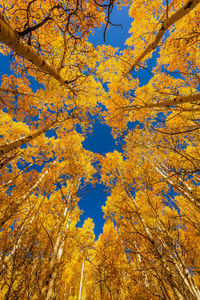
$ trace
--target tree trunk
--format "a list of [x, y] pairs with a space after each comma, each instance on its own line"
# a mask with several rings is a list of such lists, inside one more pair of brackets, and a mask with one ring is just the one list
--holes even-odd
[[0, 13], [0, 42], [4, 43], [6, 45], [15, 52], [21, 56], [25, 59], [31, 62], [37, 67], [44, 72], [48, 74], [54, 78], [58, 81], [63, 85], [68, 85], [68, 81], [63, 79], [52, 66], [40, 55], [36, 53], [34, 49], [24, 41], [10, 25], [6, 20], [3, 15], [4, 14]]
[[84, 260], [83, 258], [81, 273], [80, 285], [79, 294], [79, 300], [81, 300], [82, 288], [83, 278], [84, 264]]
[[67, 216], [68, 212], [68, 208], [67, 205], [63, 214], [63, 224], [60, 225], [60, 230], [57, 237], [53, 251], [53, 253], [50, 259], [49, 265], [43, 282], [43, 286], [40, 293], [40, 300], [48, 300], [52, 299], [53, 293], [54, 283], [56, 278], [57, 272], [57, 266], [60, 261], [62, 257], [64, 244], [64, 239], [61, 242], [61, 238], [63, 238], [61, 234], [62, 225], [66, 222], [65, 230], [65, 234], [67, 232], [69, 225], [69, 219]]
[[200, 203], [196, 200], [188, 189], [185, 185], [185, 182], [181, 182], [181, 184], [178, 184], [180, 183], [174, 181], [170, 178], [169, 178], [171, 174], [166, 174], [168, 173], [159, 167], [155, 166], [154, 166], [156, 170], [166, 181], [167, 182], [178, 192], [186, 197], [186, 199], [192, 203], [197, 210], [200, 211]]
[[[20, 205], [22, 205], [31, 194], [39, 185], [43, 180], [49, 172], [50, 168], [43, 173], [37, 181], [24, 195], [14, 202], [10, 209], [8, 209], [0, 219], [0, 227], [1, 227], [17, 212]], [[52, 165], [56, 163], [56, 161], [54, 161]]]
[[172, 106], [179, 105], [177, 104], [191, 103], [195, 102], [196, 103], [200, 101], [200, 93], [196, 93], [196, 94], [184, 96], [175, 97], [174, 99], [170, 99], [166, 100], [156, 103], [152, 103], [141, 106], [133, 105], [128, 107], [131, 109], [135, 110], [139, 110], [149, 108], [168, 108]]
[[8, 143], [1, 145], [0, 146], [0, 157], [9, 152], [14, 150], [23, 145], [31, 141], [44, 133], [48, 130], [55, 124], [59, 121], [54, 121], [48, 125], [44, 128], [36, 132], [25, 137], [23, 137], [9, 143]]
[[[163, 270], [165, 273], [167, 279], [173, 292], [177, 295], [178, 299], [184, 299], [184, 295], [182, 295], [182, 292], [174, 277], [174, 275], [170, 268], [167, 264], [164, 257], [163, 256], [161, 252], [160, 254], [159, 246], [157, 243], [157, 239], [154, 238], [156, 237], [153, 237], [148, 226], [145, 221], [142, 214], [141, 214], [136, 201], [129, 190], [129, 189], [124, 182], [122, 176], [120, 176], [123, 183], [124, 188], [126, 193], [132, 200], [135, 206], [137, 214], [141, 222], [145, 232], [147, 238], [150, 242], [151, 244], [156, 257], [158, 258], [162, 266]], [[192, 293], [191, 293], [194, 297], [198, 293], [194, 292]], [[179, 275], [182, 275], [180, 272], [179, 273]], [[189, 289], [191, 291], [190, 286]], [[199, 300], [200, 298], [196, 298]]]
[[165, 20], [167, 21], [162, 22], [162, 26], [158, 32], [153, 42], [149, 44], [143, 52], [136, 60], [127, 73], [129, 73], [133, 71], [133, 70], [142, 60], [148, 53], [155, 50], [159, 43], [161, 39], [165, 33], [169, 28], [170, 27], [178, 21], [185, 16], [200, 3], [200, 0], [189, 0], [184, 6], [177, 11], [170, 17]]
[[68, 230], [70, 222], [70, 215], [71, 209], [69, 205], [70, 201], [72, 198], [74, 194], [74, 189], [73, 191], [74, 186], [77, 191], [80, 184], [80, 178], [78, 178], [76, 186], [72, 185], [72, 189], [71, 189], [66, 197], [67, 201], [63, 216], [58, 233], [53, 251], [52, 255], [50, 258], [49, 264], [48, 264], [46, 273], [45, 278], [43, 281], [42, 288], [41, 288], [39, 300], [48, 300], [53, 299], [55, 281], [57, 276], [58, 267], [62, 257], [63, 253], [64, 246], [65, 240], [64, 235], [65, 237], [68, 232]]

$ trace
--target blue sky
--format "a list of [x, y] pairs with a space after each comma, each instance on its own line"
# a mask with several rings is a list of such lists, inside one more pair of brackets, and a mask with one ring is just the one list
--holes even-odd
[[132, 23], [133, 19], [129, 18], [128, 11], [128, 7], [123, 7], [123, 8], [119, 10], [118, 10], [115, 6], [111, 15], [111, 22], [114, 24], [120, 24], [123, 26], [110, 26], [108, 30], [107, 29], [106, 34], [105, 43], [104, 40], [103, 35], [104, 29], [100, 28], [101, 29], [96, 29], [94, 34], [89, 38], [89, 41], [93, 43], [95, 47], [98, 45], [104, 44], [119, 48], [121, 51], [124, 47], [125, 42], [128, 37], [129, 37], [129, 33], [128, 32], [131, 26], [131, 21]]
[[[94, 34], [94, 35], [90, 37], [90, 42], [92, 42], [95, 46], [103, 44], [111, 45], [111, 46], [119, 48], [119, 51], [124, 49], [126, 40], [129, 36], [129, 30], [131, 26], [132, 19], [128, 15], [128, 7], [125, 7], [119, 10], [115, 8], [112, 13], [111, 18], [112, 23], [117, 24], [122, 24], [122, 26], [110, 26], [106, 33], [106, 39], [104, 44], [103, 34], [104, 30], [102, 29], [97, 29]], [[84, 212], [81, 218], [81, 223], [88, 217], [93, 218], [95, 225], [95, 231], [96, 239], [102, 231], [103, 224], [105, 220], [103, 219], [102, 206], [105, 205], [107, 194], [103, 185], [97, 184], [95, 188], [88, 187], [88, 191], [82, 194], [82, 197], [79, 203], [80, 207]], [[108, 152], [114, 151], [115, 149], [119, 151], [122, 150], [120, 146], [116, 144], [111, 134], [111, 128], [99, 122], [98, 119], [95, 119], [95, 123], [93, 127], [93, 134], [88, 136], [83, 144], [85, 148], [94, 152], [104, 155]], [[140, 84], [142, 85], [147, 83], [151, 77], [151, 74], [142, 69], [134, 74], [140, 78]], [[155, 52], [151, 60], [149, 60], [148, 65], [150, 71], [155, 63], [155, 60], [158, 54]], [[135, 124], [131, 123], [128, 125], [129, 129], [134, 128]]]
[[[93, 43], [95, 47], [102, 44], [111, 45], [111, 46], [119, 48], [119, 50], [123, 50], [126, 39], [130, 36], [128, 32], [131, 25], [131, 20], [128, 15], [128, 9], [129, 8], [125, 7], [119, 10], [115, 8], [112, 13], [111, 18], [112, 23], [117, 24], [122, 24], [122, 26], [110, 26], [106, 33], [106, 39], [104, 44], [103, 35], [104, 29], [97, 29], [94, 34], [89, 40]], [[96, 186], [94, 187], [89, 186], [86, 190], [81, 193], [82, 197], [79, 203], [80, 207], [84, 212], [81, 217], [81, 223], [88, 217], [93, 218], [95, 225], [95, 230], [96, 239], [102, 231], [103, 224], [105, 220], [103, 219], [102, 206], [105, 205], [107, 194], [105, 188], [102, 184], [96, 184]], [[104, 124], [101, 124], [98, 119], [95, 119], [95, 122], [93, 126], [93, 133], [87, 137], [83, 144], [84, 148], [100, 154], [104, 155], [108, 152], [114, 151], [115, 149], [120, 150], [120, 148], [115, 142], [111, 134], [111, 128]]]
[[[110, 45], [119, 49], [119, 51], [124, 49], [125, 42], [129, 36], [129, 30], [131, 26], [132, 19], [128, 15], [128, 7], [124, 7], [119, 10], [115, 7], [111, 16], [111, 22], [114, 24], [120, 24], [123, 26], [110, 26], [106, 32], [106, 39], [104, 43], [104, 36], [103, 38], [104, 28], [96, 29], [93, 35], [90, 36], [89, 41], [94, 44], [95, 48], [98, 45], [105, 44]], [[107, 194], [105, 187], [101, 184], [96, 184], [96, 187], [89, 186], [80, 192], [81, 199], [79, 203], [80, 207], [83, 211], [80, 222], [79, 221], [78, 226], [82, 225], [85, 219], [89, 217], [93, 219], [95, 224], [95, 231], [96, 239], [101, 232], [104, 222], [102, 210], [102, 206], [105, 205]], [[84, 148], [96, 153], [103, 155], [109, 152], [113, 152], [116, 148], [119, 152], [121, 149], [120, 145], [117, 145], [111, 134], [111, 128], [101, 122], [95, 117], [93, 127], [93, 132], [87, 136], [83, 144]], [[0, 55], [0, 62], [1, 66], [0, 71], [0, 77], [4, 74], [12, 74], [9, 68], [10, 62], [10, 57], [6, 56]], [[147, 71], [142, 69], [134, 75], [139, 76], [141, 85], [147, 83], [151, 76]], [[152, 59], [147, 63], [150, 70], [155, 63], [155, 59], [158, 52], [155, 52]], [[37, 87], [37, 83], [31, 80], [32, 89], [35, 90]], [[134, 127], [134, 123], [129, 123], [129, 129]]]
[[[89, 217], [93, 219], [95, 224], [95, 231], [96, 239], [102, 231], [104, 220], [103, 218], [102, 207], [105, 203], [106, 199], [106, 192], [104, 186], [101, 184], [97, 184], [95, 187], [89, 186], [80, 192], [81, 198], [79, 204], [81, 209], [84, 211], [81, 217], [81, 222], [77, 225], [79, 226], [83, 223], [85, 219]], [[97, 45], [106, 44], [115, 47], [119, 48], [120, 51], [124, 48], [124, 44], [129, 35], [128, 32], [131, 25], [131, 20], [128, 16], [128, 9], [129, 8], [125, 7], [119, 10], [118, 11], [115, 7], [112, 13], [111, 18], [112, 23], [117, 24], [122, 24], [122, 26], [110, 26], [106, 33], [106, 40], [104, 43], [103, 35], [104, 29], [96, 29], [95, 33], [90, 37], [90, 42], [92, 42], [96, 48]], [[116, 144], [111, 134], [111, 128], [104, 124], [101, 124], [98, 119], [94, 119], [95, 122], [93, 126], [93, 133], [87, 136], [87, 137], [83, 144], [84, 148], [100, 154], [104, 155], [108, 152], [114, 151], [115, 149], [120, 150], [120, 146], [116, 145]], [[12, 74], [9, 68], [10, 62], [10, 57], [6, 56], [0, 55], [0, 62], [1, 66], [0, 71], [0, 77], [4, 74]], [[32, 86], [33, 90], [36, 83], [32, 82]]]

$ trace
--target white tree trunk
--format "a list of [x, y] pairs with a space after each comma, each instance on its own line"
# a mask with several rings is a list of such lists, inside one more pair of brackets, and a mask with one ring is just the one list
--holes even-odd
[[[10, 209], [7, 212], [6, 210], [4, 214], [0, 219], [0, 227], [1, 227], [15, 214], [18, 210], [19, 206], [21, 206], [31, 194], [39, 185], [43, 180], [49, 172], [51, 167], [45, 171], [39, 178], [36, 183], [32, 186], [30, 188], [24, 195], [14, 202]], [[52, 165], [53, 165], [57, 162], [55, 160]]]
[[31, 141], [44, 133], [48, 130], [55, 124], [57, 123], [57, 121], [53, 121], [53, 122], [49, 124], [49, 125], [42, 129], [37, 131], [36, 132], [29, 135], [25, 137], [22, 137], [18, 139], [8, 143], [0, 145], [0, 157], [9, 152], [14, 150], [23, 145]]
[[167, 21], [162, 22], [162, 26], [158, 32], [153, 42], [149, 44], [143, 52], [135, 61], [127, 73], [130, 73], [142, 60], [148, 53], [154, 50], [155, 50], [164, 34], [169, 28], [179, 20], [185, 16], [200, 3], [200, 0], [189, 0], [184, 6], [177, 11], [170, 17], [165, 20]]
[[200, 100], [200, 93], [196, 93], [196, 94], [189, 95], [176, 97], [172, 99], [165, 100], [157, 103], [150, 103], [145, 105], [139, 106], [140, 105], [135, 105], [129, 106], [130, 109], [137, 110], [149, 108], [168, 108], [172, 106], [179, 105], [177, 104], [192, 103], [190, 104], [195, 103], [195, 104], [198, 103]]
[[81, 273], [80, 285], [79, 294], [79, 300], [81, 300], [82, 288], [83, 278], [84, 264], [84, 260], [83, 258]]
[[67, 85], [68, 81], [62, 78], [52, 66], [41, 55], [37, 54], [33, 48], [24, 41], [10, 25], [6, 20], [3, 15], [4, 14], [0, 13], [0, 42], [4, 43], [6, 45], [12, 50], [27, 60], [31, 62], [37, 67], [44, 72], [48, 74], [53, 77], [63, 85]]

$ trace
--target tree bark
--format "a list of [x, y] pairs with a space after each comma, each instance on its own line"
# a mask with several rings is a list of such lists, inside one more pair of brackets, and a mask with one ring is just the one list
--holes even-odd
[[4, 14], [0, 13], [0, 42], [4, 43], [6, 45], [12, 50], [21, 56], [25, 59], [31, 62], [37, 67], [44, 72], [48, 74], [54, 78], [62, 84], [60, 85], [68, 85], [68, 81], [62, 78], [60, 75], [50, 63], [43, 57], [35, 52], [35, 50], [22, 39], [19, 35], [10, 25], [6, 20], [3, 15]]
[[[61, 234], [61, 229], [63, 224], [61, 224], [60, 230], [57, 237], [53, 251], [45, 277], [45, 278], [43, 282], [43, 286], [40, 293], [40, 300], [50, 300], [53, 294], [54, 283], [56, 278], [57, 272], [57, 266], [56, 266], [60, 261], [62, 257], [64, 244], [64, 240], [61, 241], [61, 238], [63, 238]], [[67, 232], [69, 225], [69, 218], [67, 218], [68, 212], [68, 208], [67, 205], [63, 214], [63, 223], [67, 222], [65, 228], [65, 233]]]
[[[143, 226], [147, 239], [150, 241], [156, 256], [160, 261], [162, 265], [164, 271], [169, 283], [172, 290], [176, 295], [178, 299], [184, 299], [184, 296], [178, 284], [177, 283], [173, 273], [171, 270], [162, 254], [161, 254], [159, 249], [159, 245], [157, 245], [157, 241], [153, 235], [152, 237], [152, 235], [149, 228], [144, 219], [142, 214], [141, 214], [136, 201], [134, 198], [123, 180], [122, 176], [120, 176], [126, 193], [132, 200], [135, 206], [137, 214]], [[174, 261], [177, 267], [177, 273], [183, 281], [184, 281], [187, 288], [186, 291], [189, 291], [192, 296], [199, 300], [200, 298], [200, 293], [198, 289], [193, 282], [189, 277], [189, 274], [187, 277], [185, 270], [187, 269], [181, 260], [182, 265], [180, 267], [180, 259], [179, 255], [176, 259], [177, 253], [173, 253], [172, 249], [168, 249], [167, 245], [163, 244], [167, 249], [167, 250], [172, 251], [171, 257]]]
[[9, 152], [14, 150], [23, 145], [31, 141], [44, 133], [48, 130], [59, 121], [54, 121], [48, 125], [44, 128], [36, 132], [25, 137], [23, 137], [9, 143], [8, 143], [1, 145], [0, 146], [0, 157]]
[[177, 11], [170, 17], [165, 20], [167, 21], [162, 22], [162, 25], [157, 34], [153, 42], [149, 44], [143, 52], [135, 61], [131, 67], [128, 71], [127, 74], [133, 71], [133, 70], [142, 60], [148, 53], [155, 50], [159, 43], [161, 39], [165, 33], [169, 28], [170, 27], [185, 16], [192, 10], [200, 3], [200, 0], [189, 0], [184, 6]]
[[81, 300], [82, 288], [83, 278], [84, 264], [84, 260], [83, 258], [81, 273], [80, 285], [79, 294], [79, 300]]
[[133, 110], [139, 110], [149, 108], [168, 108], [172, 106], [179, 105], [177, 104], [192, 103], [196, 103], [200, 101], [200, 93], [196, 93], [196, 94], [189, 95], [176, 97], [172, 99], [165, 100], [157, 103], [150, 103], [145, 105], [139, 106], [141, 105], [132, 105], [127, 107], [128, 109]]
[[[19, 205], [20, 206], [21, 206], [31, 194], [39, 185], [43, 180], [49, 172], [50, 168], [43, 173], [37, 181], [24, 195], [14, 202], [10, 209], [8, 209], [0, 219], [0, 228], [11, 218], [12, 218], [13, 215], [18, 212]], [[55, 161], [52, 163], [54, 164], [57, 162]]]
[[67, 201], [65, 209], [63, 213], [62, 219], [56, 240], [52, 255], [51, 255], [49, 263], [47, 267], [47, 270], [40, 292], [39, 300], [48, 300], [53, 299], [55, 281], [57, 276], [58, 267], [62, 257], [64, 248], [65, 239], [64, 237], [68, 232], [69, 227], [70, 223], [70, 219], [71, 207], [69, 206], [70, 200], [73, 196], [73, 188], [75, 187], [77, 191], [78, 190], [80, 183], [80, 178], [79, 178], [76, 185], [73, 185], [71, 190], [66, 197]]

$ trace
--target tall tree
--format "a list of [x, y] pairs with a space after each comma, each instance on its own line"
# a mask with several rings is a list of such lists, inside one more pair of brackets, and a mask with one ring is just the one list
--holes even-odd
[[[200, 169], [199, 110], [199, 61], [199, 23], [200, 13], [199, 0], [180, 0], [126, 1], [114, 0], [44, 1], [34, 0], [26, 2], [9, 0], [1, 2], [0, 27], [1, 54], [11, 55], [12, 75], [3, 75], [0, 90], [0, 165], [1, 177], [0, 196], [1, 200], [0, 219], [0, 288], [3, 299], [137, 299], [200, 299], [199, 260]], [[81, 189], [100, 178], [95, 178], [96, 168], [100, 172], [102, 182], [109, 193], [104, 209], [106, 221], [102, 233], [95, 242], [93, 230], [94, 225], [91, 219], [87, 219], [82, 226], [77, 227], [81, 212], [78, 204]], [[119, 7], [129, 4], [129, 15], [133, 20], [125, 48], [121, 52], [109, 45], [94, 46], [89, 42], [91, 33], [98, 27], [104, 26], [104, 38], [111, 21], [111, 14], [115, 4]], [[98, 115], [111, 128], [114, 137], [121, 137], [122, 147], [120, 152], [116, 150], [102, 157], [82, 148], [83, 141], [91, 126], [91, 118]]]

